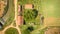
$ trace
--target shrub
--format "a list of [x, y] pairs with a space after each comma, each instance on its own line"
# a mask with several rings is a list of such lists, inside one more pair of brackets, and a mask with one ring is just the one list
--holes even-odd
[[24, 19], [25, 21], [29, 21], [33, 20], [37, 17], [38, 13], [39, 12], [35, 9], [31, 10], [25, 10], [24, 13]]
[[18, 29], [12, 28], [8, 28], [5, 32], [5, 34], [19, 34], [17, 30]]

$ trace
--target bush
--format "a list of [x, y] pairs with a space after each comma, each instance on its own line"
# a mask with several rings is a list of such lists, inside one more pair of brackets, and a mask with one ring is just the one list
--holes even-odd
[[29, 21], [33, 20], [37, 17], [38, 13], [39, 12], [35, 9], [31, 10], [25, 10], [24, 13], [24, 19], [25, 21]]
[[5, 32], [5, 34], [19, 34], [17, 30], [18, 29], [12, 28], [8, 28]]
[[22, 34], [30, 34], [30, 31], [26, 29], [29, 27], [26, 25], [21, 25], [23, 26], [19, 26]]
[[25, 19], [23, 22], [23, 25], [26, 25]]
[[34, 30], [35, 29], [31, 26], [26, 29], [30, 31], [30, 32]]

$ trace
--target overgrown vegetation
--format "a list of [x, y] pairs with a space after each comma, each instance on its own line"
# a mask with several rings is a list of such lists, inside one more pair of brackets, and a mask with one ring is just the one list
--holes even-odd
[[[4, 25], [4, 27], [5, 27], [11, 24], [14, 19], [14, 15], [15, 17], [14, 12], [15, 14], [14, 9], [14, 5], [13, 0], [9, 0], [9, 8], [7, 13], [5, 13], [7, 14], [3, 16], [5, 17], [3, 17], [5, 21], [6, 21]], [[5, 20], [5, 19], [6, 19], [7, 20]]]
[[29, 27], [27, 25], [23, 25], [18, 27], [22, 30], [20, 30], [22, 34], [30, 34], [30, 31], [26, 29]]
[[6, 15], [7, 12], [9, 8], [9, 0], [7, 0], [7, 4], [5, 8], [4, 9], [4, 13], [2, 17], [5, 15]]
[[16, 21], [13, 21], [13, 26], [16, 27]]
[[31, 21], [35, 19], [36, 19], [37, 15], [38, 15], [38, 11], [36, 9], [30, 10], [28, 10], [28, 9], [24, 11], [24, 19], [26, 22]]
[[34, 29], [33, 26], [23, 25], [19, 27], [21, 29], [21, 33], [24, 34], [30, 34], [30, 31], [31, 33]]
[[[40, 16], [37, 15], [41, 13], [40, 7], [41, 9], [41, 5], [40, 2], [41, 4], [40, 0], [36, 1], [38, 0], [18, 0], [18, 4], [25, 6], [23, 5], [28, 4], [33, 4], [34, 5], [34, 9], [24, 9], [23, 8], [24, 12], [23, 14], [24, 18], [26, 24], [21, 26], [20, 27], [22, 34], [33, 34], [30, 32], [32, 32], [35, 34], [35, 32], [33, 32], [35, 30], [39, 28], [40, 26]], [[30, 27], [31, 26], [33, 27]], [[39, 31], [39, 33], [40, 33], [40, 32]], [[36, 32], [36, 34], [37, 34], [37, 33]]]
[[[37, 1], [37, 0], [24, 0], [24, 1], [23, 0], [18, 0], [18, 4], [23, 5], [24, 6], [25, 4], [33, 4], [34, 5], [34, 9], [36, 9], [38, 11], [38, 14], [42, 13], [42, 10], [41, 10], [41, 0], [39, 0]], [[37, 17], [34, 20], [31, 20], [31, 22], [35, 22], [36, 24], [40, 24], [40, 16], [37, 15]], [[28, 10], [32, 12], [32, 10]], [[29, 23], [29, 20], [28, 20]], [[23, 9], [25, 11], [25, 10]], [[23, 7], [24, 8], [24, 7]], [[27, 10], [26, 10], [27, 11]], [[26, 15], [27, 15], [27, 14]], [[32, 18], [31, 18], [32, 19]], [[25, 20], [26, 21], [26, 20]]]
[[10, 27], [12, 28], [8, 28], [5, 32], [5, 34], [19, 34], [19, 31], [18, 33], [17, 29]]
[[19, 26], [19, 27], [22, 34], [33, 34], [30, 32], [36, 33], [34, 32], [33, 31], [39, 28], [39, 25], [23, 25]]

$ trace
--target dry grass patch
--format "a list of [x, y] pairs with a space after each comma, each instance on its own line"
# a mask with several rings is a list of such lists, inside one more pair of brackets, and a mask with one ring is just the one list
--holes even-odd
[[44, 24], [46, 25], [54, 23], [54, 21], [57, 19], [53, 17], [49, 17], [44, 19]]

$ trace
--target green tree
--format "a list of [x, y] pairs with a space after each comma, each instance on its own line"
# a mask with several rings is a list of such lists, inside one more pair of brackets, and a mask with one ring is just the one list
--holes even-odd
[[5, 32], [5, 34], [18, 34], [20, 33], [16, 30], [18, 29], [12, 28], [8, 28]]
[[33, 20], [37, 17], [38, 13], [39, 12], [35, 9], [31, 10], [25, 10], [24, 13], [24, 19], [25, 21], [29, 21]]

